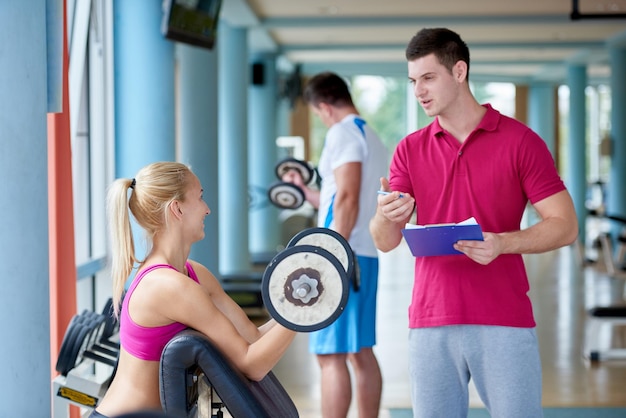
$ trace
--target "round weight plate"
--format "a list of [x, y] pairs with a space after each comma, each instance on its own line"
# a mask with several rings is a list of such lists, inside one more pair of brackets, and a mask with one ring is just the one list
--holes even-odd
[[[347, 302], [349, 281], [345, 271], [338, 259], [328, 251], [320, 247], [307, 245], [298, 245], [281, 251], [270, 263], [264, 272], [262, 286], [262, 295], [264, 303], [270, 314], [275, 320], [287, 328], [300, 332], [308, 332], [321, 329], [329, 325], [336, 320], [343, 310]], [[313, 290], [313, 297], [300, 299], [297, 295], [296, 287], [300, 282], [317, 283]]]
[[297, 170], [300, 174], [304, 183], [305, 184], [309, 184], [313, 178], [314, 174], [313, 170], [307, 162], [290, 157], [281, 161], [276, 165], [275, 172], [278, 179], [282, 181], [282, 177], [287, 171], [292, 170]]
[[101, 337], [99, 341], [108, 340], [117, 330], [119, 324], [117, 320], [114, 315], [113, 304], [112, 298], [109, 298], [106, 302], [101, 314], [105, 317], [105, 326]]
[[360, 267], [357, 258], [356, 254], [353, 252], [353, 256], [355, 260], [353, 273], [351, 277], [352, 279], [351, 281], [353, 285], [354, 290], [358, 292], [360, 288], [361, 281], [360, 278]]
[[90, 340], [88, 344], [88, 349], [91, 349], [92, 347], [100, 342], [104, 331], [105, 325], [105, 319], [103, 315], [95, 313], [95, 315], [92, 320], [93, 324], [92, 325], [94, 329], [91, 335]]
[[93, 333], [91, 345], [92, 345], [96, 344], [100, 342], [104, 333], [106, 325], [106, 318], [101, 314], [97, 314], [95, 318], [94, 319], [96, 322], [95, 329], [96, 327], [96, 332]]
[[296, 234], [287, 244], [287, 248], [299, 245], [310, 245], [320, 247], [332, 253], [340, 262], [346, 272], [348, 278], [355, 283], [355, 289], [359, 290], [354, 279], [356, 258], [354, 252], [346, 239], [342, 235], [335, 231], [328, 228], [316, 227], [308, 228]]
[[291, 183], [283, 182], [279, 182], [269, 187], [268, 194], [269, 200], [278, 207], [284, 209], [297, 209], [305, 202], [305, 195], [301, 188]]
[[74, 367], [78, 366], [83, 360], [85, 351], [89, 350], [93, 345], [94, 334], [96, 334], [99, 323], [98, 319], [92, 318], [90, 314], [90, 319], [86, 322], [82, 324], [82, 329], [76, 338], [76, 341], [81, 343], [76, 349], [76, 355], [74, 363]]
[[73, 366], [73, 358], [71, 358], [75, 340], [80, 327], [79, 320], [78, 322], [79, 315], [74, 315], [71, 319], [66, 330], [59, 352], [56, 365], [55, 367], [56, 371], [65, 376]]
[[72, 348], [71, 355], [71, 366], [68, 372], [79, 364], [82, 359], [82, 355], [86, 348], [87, 348], [87, 344], [90, 337], [90, 333], [91, 329], [88, 323], [81, 323]]

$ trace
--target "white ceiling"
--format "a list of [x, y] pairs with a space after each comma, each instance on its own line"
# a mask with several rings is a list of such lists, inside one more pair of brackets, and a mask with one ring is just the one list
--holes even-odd
[[[470, 77], [475, 80], [524, 82], [537, 81], [560, 82], [566, 79], [568, 64], [586, 64], [590, 82], [605, 81], [610, 74], [608, 45], [626, 46], [626, 0], [223, 0], [221, 18], [232, 26], [248, 28], [250, 53], [275, 53], [288, 63], [301, 65], [302, 74], [310, 74], [324, 70], [337, 71], [343, 75], [372, 74], [406, 76], [405, 47], [411, 37], [422, 27], [447, 27], [458, 32], [470, 47], [471, 61]], [[570, 17], [575, 2], [583, 18], [574, 20]]]

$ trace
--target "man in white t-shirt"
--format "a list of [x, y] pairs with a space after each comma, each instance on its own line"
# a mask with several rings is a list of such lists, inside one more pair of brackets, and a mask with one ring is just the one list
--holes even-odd
[[305, 87], [303, 96], [310, 109], [329, 128], [319, 162], [318, 171], [321, 178], [321, 188], [317, 190], [307, 187], [296, 170], [290, 170], [282, 178], [302, 188], [308, 201], [318, 209], [318, 226], [332, 229], [346, 238], [357, 256], [360, 279], [359, 290], [351, 288], [347, 306], [339, 318], [328, 327], [310, 334], [309, 350], [317, 356], [321, 371], [321, 395], [322, 414], [324, 418], [347, 416], [352, 397], [351, 377], [348, 366], [349, 361], [355, 374], [356, 395], [359, 417], [378, 417], [382, 387], [382, 379], [380, 369], [372, 348], [376, 342], [376, 300], [378, 276], [378, 254], [369, 230], [369, 222], [376, 212], [377, 196], [381, 177], [388, 176], [388, 152], [378, 136], [360, 116], [353, 102], [346, 82], [335, 73], [322, 73], [311, 78]]

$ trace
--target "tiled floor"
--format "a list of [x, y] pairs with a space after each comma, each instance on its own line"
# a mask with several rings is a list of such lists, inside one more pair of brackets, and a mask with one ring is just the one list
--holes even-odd
[[[525, 260], [531, 283], [530, 295], [533, 300], [544, 373], [544, 406], [626, 406], [626, 361], [591, 363], [584, 358], [583, 351], [590, 324], [585, 310], [591, 306], [604, 305], [623, 300], [624, 278], [609, 278], [597, 267], [582, 267], [574, 247], [568, 247], [547, 254], [526, 256]], [[410, 299], [413, 259], [406, 246], [403, 244], [395, 250], [381, 256], [381, 273], [379, 281], [378, 316], [377, 328], [379, 344], [374, 348], [382, 369], [384, 384], [380, 417], [388, 418], [390, 408], [410, 408], [409, 387], [407, 368], [407, 310]], [[307, 334], [300, 334], [274, 371], [291, 396], [299, 410], [302, 418], [320, 418], [319, 372], [316, 360], [307, 350]], [[626, 347], [624, 327], [617, 327], [602, 334], [602, 344], [621, 344]], [[483, 405], [473, 390], [469, 401], [472, 406]], [[352, 408], [349, 417], [357, 417], [356, 410]]]

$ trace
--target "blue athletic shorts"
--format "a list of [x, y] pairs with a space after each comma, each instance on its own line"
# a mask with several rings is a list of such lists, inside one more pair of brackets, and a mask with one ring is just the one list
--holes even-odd
[[360, 273], [360, 289], [356, 292], [351, 284], [350, 291], [346, 307], [337, 320], [324, 329], [309, 333], [309, 351], [314, 354], [356, 353], [363, 348], [369, 348], [374, 346], [376, 342], [376, 301], [378, 278], [378, 258], [357, 256]]

